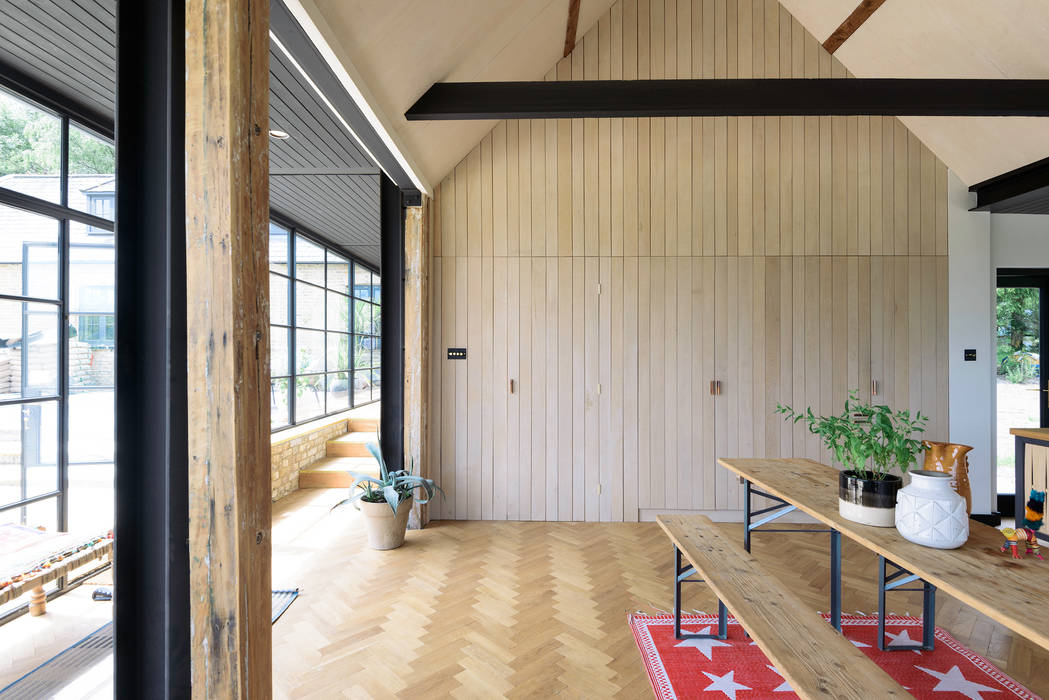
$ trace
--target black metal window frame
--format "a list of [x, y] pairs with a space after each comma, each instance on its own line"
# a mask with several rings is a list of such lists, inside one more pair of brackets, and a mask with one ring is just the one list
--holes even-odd
[[[374, 335], [357, 332], [354, 322], [356, 304], [362, 301], [380, 309], [380, 304], [369, 299], [360, 299], [355, 293], [355, 272], [358, 267], [366, 269], [377, 278], [380, 274], [377, 269], [334, 245], [287, 217], [271, 211], [271, 225], [275, 225], [287, 233], [286, 259], [279, 262], [286, 267], [284, 272], [274, 269], [272, 258], [269, 269], [270, 279], [281, 278], [286, 288], [286, 317], [283, 323], [274, 322], [272, 315], [273, 300], [271, 291], [271, 345], [274, 334], [279, 331], [287, 335], [287, 364], [284, 368], [271, 367], [271, 401], [278, 390], [286, 391], [287, 422], [275, 423], [271, 418], [271, 432], [275, 433], [381, 400], [373, 390], [370, 401], [356, 402], [355, 382], [357, 338], [364, 337], [371, 339], [370, 347], [378, 348], [379, 338], [377, 328]], [[299, 331], [310, 333], [323, 333], [324, 356], [321, 370], [300, 371], [296, 361]], [[324, 250], [324, 280], [322, 285], [297, 275], [298, 243], [301, 239]], [[323, 411], [301, 419], [297, 414], [296, 398], [299, 378], [320, 379], [320, 386], [312, 389], [323, 396]], [[322, 324], [318, 326], [300, 325], [297, 312], [299, 286], [320, 293], [323, 299]], [[329, 365], [329, 334], [345, 335], [348, 343], [346, 369]], [[348, 312], [346, 330], [329, 326], [329, 293], [346, 299]], [[348, 404], [329, 408], [328, 382], [338, 374], [346, 374]], [[331, 284], [328, 275], [328, 256], [334, 256], [347, 263], [347, 292], [340, 291]], [[366, 369], [370, 372], [382, 370], [371, 363]], [[285, 382], [284, 386], [278, 388], [277, 382]]]
[[[23, 497], [16, 501], [0, 504], [0, 516], [55, 498], [57, 527], [60, 532], [68, 529], [69, 507], [69, 402], [70, 397], [68, 323], [71, 316], [95, 315], [113, 317], [115, 312], [87, 314], [70, 310], [70, 290], [71, 224], [82, 224], [98, 232], [114, 233], [114, 222], [69, 206], [69, 142], [71, 126], [113, 145], [112, 135], [103, 133], [80, 120], [72, 113], [41, 102], [7, 84], [0, 83], [1, 90], [32, 107], [58, 119], [60, 126], [59, 179], [59, 203], [54, 202], [0, 186], [0, 206], [18, 209], [53, 220], [57, 228], [57, 260], [58, 280], [57, 299], [39, 298], [26, 295], [0, 294], [0, 300], [29, 304], [53, 306], [57, 311], [57, 393], [52, 395], [28, 396], [0, 401], [0, 405], [39, 406], [52, 403], [57, 407], [56, 489], [30, 496], [24, 493], [25, 478], [22, 485]], [[55, 581], [55, 588], [48, 593], [49, 598], [62, 593], [67, 587], [82, 580], [71, 582], [62, 577]], [[0, 623], [24, 613], [29, 608], [27, 603], [0, 616]], [[22, 376], [26, 376], [29, 355], [28, 348], [22, 347]], [[23, 292], [26, 288], [27, 261], [24, 255], [22, 272]], [[113, 246], [80, 244], [76, 247], [115, 247], [115, 240]], [[26, 321], [27, 311], [23, 316], [23, 337], [26, 337]], [[89, 387], [96, 390], [107, 387]]]

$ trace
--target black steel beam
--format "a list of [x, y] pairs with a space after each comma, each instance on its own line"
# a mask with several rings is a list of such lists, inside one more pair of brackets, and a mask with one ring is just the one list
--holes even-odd
[[380, 180], [381, 264], [381, 376], [382, 382], [380, 412], [381, 423], [380, 446], [385, 460], [391, 468], [401, 468], [404, 463], [404, 262], [404, 221], [405, 215], [402, 194], [396, 183], [384, 175]]
[[1049, 157], [1035, 162], [971, 186], [969, 190], [977, 194], [977, 205], [971, 211], [987, 211], [1001, 213], [1049, 213]]
[[434, 83], [404, 115], [408, 121], [636, 117], [872, 115], [907, 116], [1049, 116], [1049, 80], [969, 79], [798, 79], [746, 79], [571, 81]]
[[186, 356], [186, 245], [184, 143], [185, 41], [185, 3], [181, 0], [118, 1], [118, 34], [116, 148], [117, 201], [116, 206], [116, 314], [117, 324], [116, 413], [115, 601], [115, 689], [117, 698], [190, 698], [190, 642]]

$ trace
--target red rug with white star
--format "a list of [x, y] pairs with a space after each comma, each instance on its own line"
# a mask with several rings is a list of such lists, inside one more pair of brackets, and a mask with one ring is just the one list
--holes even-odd
[[[798, 697], [764, 654], [744, 633], [740, 626], [729, 616], [728, 639], [674, 639], [672, 615], [651, 616], [636, 614], [628, 618], [657, 699], [694, 698], [728, 698], [732, 700], [777, 699]], [[935, 650], [879, 652], [876, 645], [877, 617], [842, 615], [842, 633], [917, 698], [934, 700], [992, 700], [1017, 698], [1040, 700], [1037, 696], [983, 658], [966, 648], [942, 629], [937, 628]], [[886, 619], [886, 644], [908, 646], [921, 643], [922, 627], [920, 618], [891, 615]], [[689, 614], [682, 617], [682, 632], [710, 634], [717, 632], [717, 616]]]

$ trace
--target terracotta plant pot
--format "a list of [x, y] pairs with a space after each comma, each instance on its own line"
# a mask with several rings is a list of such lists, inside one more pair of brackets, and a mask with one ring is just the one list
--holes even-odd
[[968, 475], [968, 468], [967, 453], [973, 449], [971, 446], [944, 442], [928, 441], [922, 441], [927, 448], [924, 460], [924, 470], [946, 473], [951, 476], [950, 484], [954, 491], [963, 498], [966, 504], [966, 515], [971, 514], [971, 490]]
[[413, 505], [413, 498], [409, 497], [399, 503], [396, 516], [387, 502], [375, 503], [360, 501], [360, 509], [364, 517], [370, 547], [377, 550], [387, 550], [400, 547], [404, 542], [408, 519]]
[[858, 472], [847, 469], [839, 474], [839, 513], [843, 518], [863, 524], [881, 527], [893, 527], [895, 523], [895, 509], [897, 492], [902, 485], [902, 479], [895, 475], [886, 475], [885, 479], [875, 480], [871, 472]]

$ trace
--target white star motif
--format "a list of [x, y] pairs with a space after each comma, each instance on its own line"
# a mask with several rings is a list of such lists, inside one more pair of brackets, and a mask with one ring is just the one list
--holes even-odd
[[704, 689], [704, 692], [715, 690], [723, 693], [732, 700], [736, 700], [736, 690], [750, 690], [751, 688], [735, 682], [733, 677], [735, 671], [730, 671], [724, 676], [719, 676], [704, 671], [703, 673], [714, 683]]
[[853, 645], [859, 648], [864, 647], [870, 647], [870, 645], [861, 642], [856, 640], [850, 640]]
[[[712, 660], [712, 649], [715, 647], [726, 647], [731, 645], [715, 638], [695, 638], [691, 639], [687, 639], [675, 645], [675, 647], [691, 647], [695, 648], [703, 654], [708, 660]], [[697, 632], [699, 634], [710, 634], [712, 627], [708, 626]]]
[[[771, 692], [793, 692], [792, 688], [788, 682], [784, 680], [783, 682]], [[782, 678], [782, 674], [772, 665], [767, 665], [767, 669], [768, 668]]]
[[938, 679], [939, 683], [933, 688], [934, 691], [947, 692], [957, 692], [972, 700], [983, 700], [980, 692], [1001, 692], [997, 689], [988, 687], [966, 680], [958, 666], [954, 666], [945, 673], [935, 671], [918, 666], [914, 666], [920, 670]]
[[[892, 640], [888, 645], [889, 647], [904, 646], [917, 645], [921, 643], [919, 640], [914, 640], [909, 637], [909, 631], [905, 629], [898, 634], [886, 631], [885, 635]], [[920, 655], [920, 650], [914, 648], [913, 652]]]

